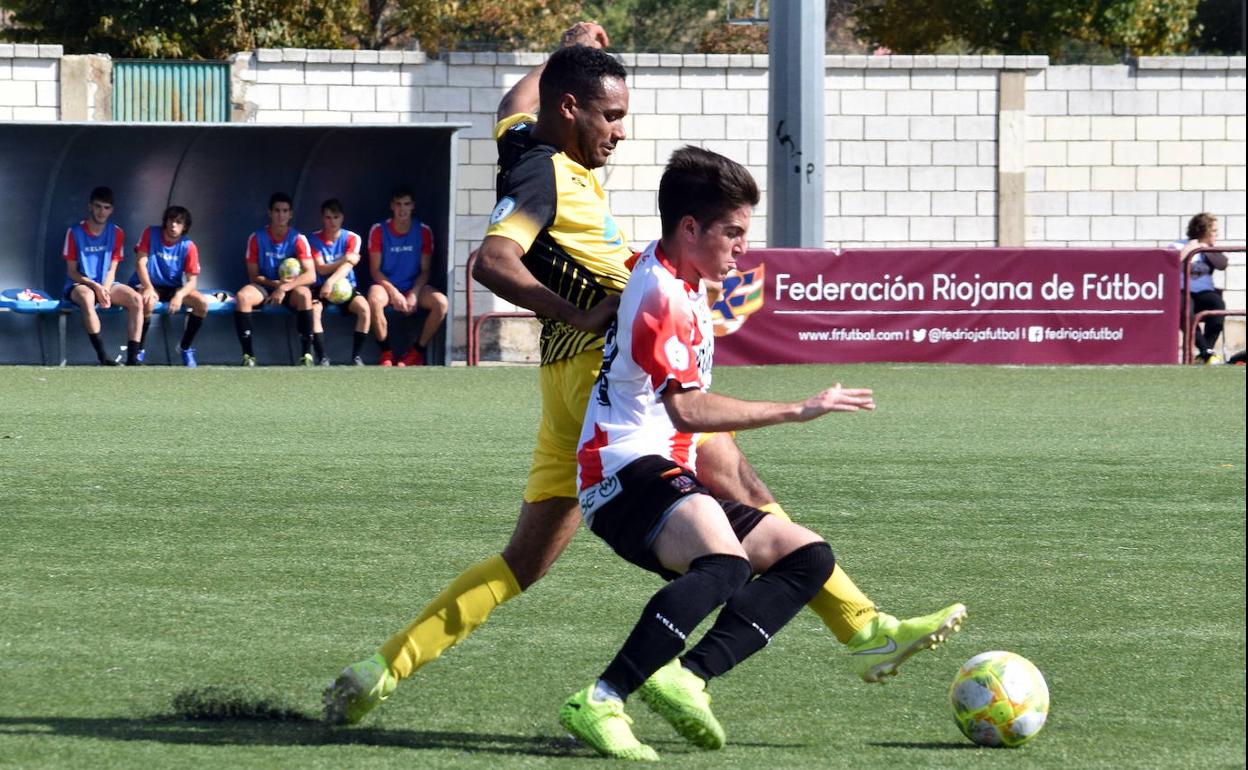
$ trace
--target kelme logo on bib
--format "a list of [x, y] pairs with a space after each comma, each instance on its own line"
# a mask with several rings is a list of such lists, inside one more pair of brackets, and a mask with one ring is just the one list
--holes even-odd
[[514, 199], [508, 195], [499, 200], [492, 212], [490, 218], [490, 224], [496, 224], [502, 221], [512, 214], [516, 207], [516, 203]]

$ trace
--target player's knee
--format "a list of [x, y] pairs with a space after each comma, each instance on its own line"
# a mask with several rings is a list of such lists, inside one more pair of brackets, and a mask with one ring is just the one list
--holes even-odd
[[797, 592], [806, 596], [807, 600], [814, 597], [830, 577], [835, 567], [835, 556], [830, 546], [825, 541], [818, 541], [797, 548], [776, 562], [768, 572], [772, 574], [784, 574]]
[[739, 556], [726, 554], [710, 554], [693, 560], [686, 575], [695, 574], [701, 576], [704, 581], [704, 590], [708, 598], [713, 598], [716, 605], [723, 604], [750, 579], [752, 571], [748, 560]]

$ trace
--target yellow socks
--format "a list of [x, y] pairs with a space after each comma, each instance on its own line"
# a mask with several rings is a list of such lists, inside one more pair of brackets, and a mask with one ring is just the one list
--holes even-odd
[[[846, 574], [838, 562], [833, 572], [818, 594], [806, 605], [819, 616], [827, 627], [843, 645], [878, 614], [875, 606]], [[764, 512], [781, 517], [787, 521], [791, 520], [778, 503], [771, 503], [761, 508]]]
[[478, 626], [485, 621], [495, 608], [522, 592], [511, 570], [500, 555], [495, 555], [465, 571], [431, 602], [409, 626], [386, 642], [379, 650], [394, 676], [401, 680], [411, 675], [415, 670], [437, 658], [447, 649], [463, 640]]

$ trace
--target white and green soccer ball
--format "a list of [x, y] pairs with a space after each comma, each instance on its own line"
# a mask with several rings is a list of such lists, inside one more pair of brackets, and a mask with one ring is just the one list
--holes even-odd
[[349, 281], [345, 278], [339, 278], [333, 285], [330, 292], [330, 300], [336, 304], [340, 304], [346, 301], [352, 296], [353, 288]]
[[280, 279], [284, 280], [296, 277], [302, 272], [302, 265], [299, 259], [292, 257], [287, 257], [278, 265], [278, 274]]
[[975, 655], [960, 668], [951, 686], [950, 695], [955, 721], [963, 734], [976, 744], [993, 747], [1017, 747], [1034, 738], [1046, 721], [1050, 705], [1047, 685], [1042, 674], [1029, 660], [1012, 652], [992, 651]]

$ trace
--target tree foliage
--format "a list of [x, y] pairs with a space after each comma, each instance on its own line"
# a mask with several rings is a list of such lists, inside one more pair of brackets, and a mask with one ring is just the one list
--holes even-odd
[[4, 38], [20, 42], [60, 42], [68, 53], [106, 53], [117, 57], [219, 59], [238, 51], [259, 47], [349, 47], [362, 30], [365, 18], [359, 0], [76, 0], [72, 2], [49, 2], [45, 0], [0, 0], [0, 5], [13, 11], [14, 28], [3, 30]]
[[922, 4], [901, 0], [857, 0], [854, 14], [859, 35], [875, 45], [884, 46], [896, 53], [931, 53], [947, 51], [1016, 54], [1047, 54], [1056, 62], [1068, 56], [1073, 43], [1102, 48], [1121, 56], [1185, 54], [1200, 28], [1194, 23], [1199, 0], [930, 0]]

